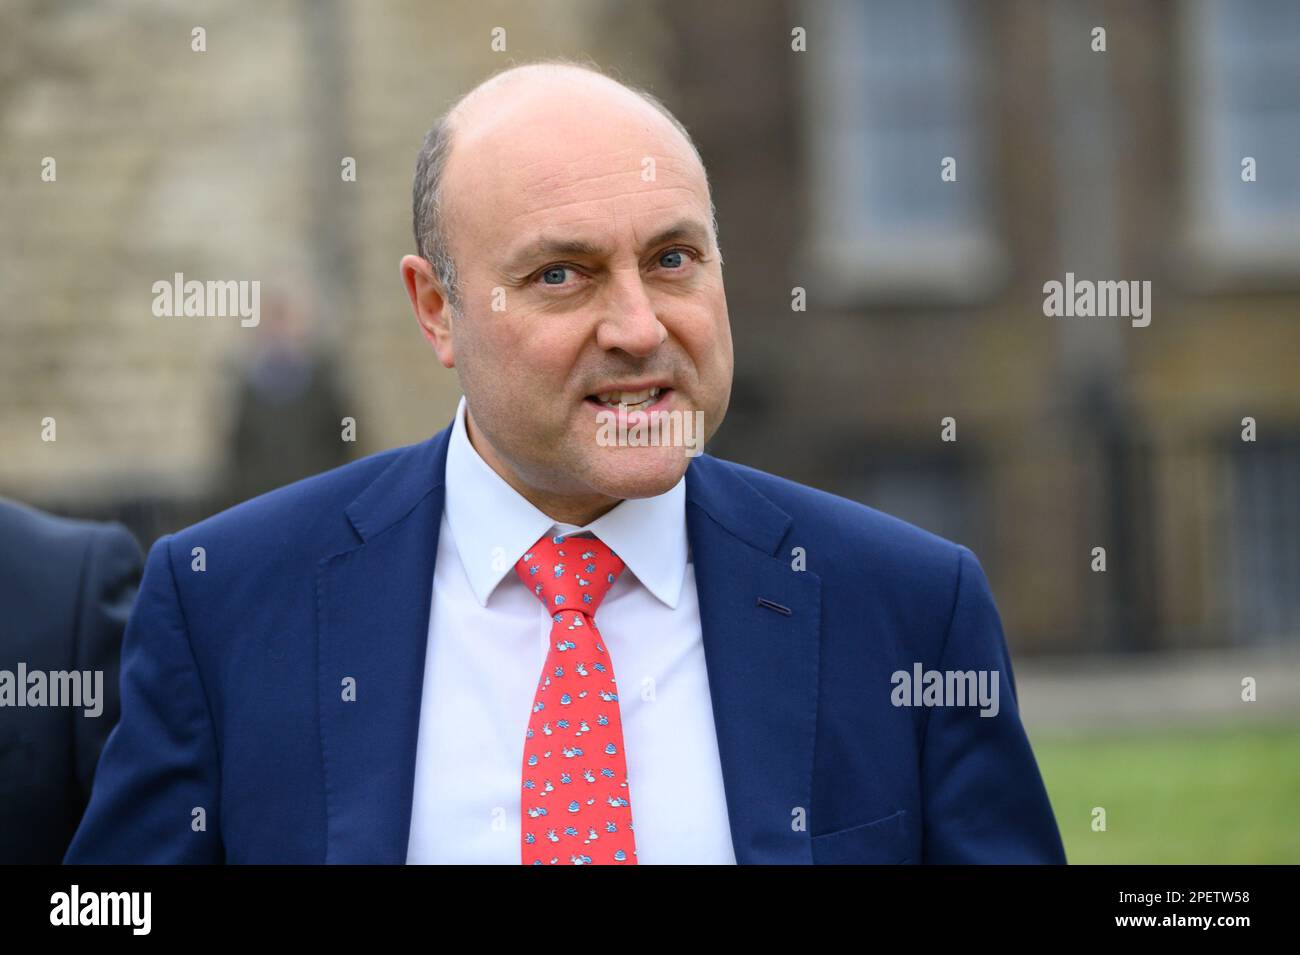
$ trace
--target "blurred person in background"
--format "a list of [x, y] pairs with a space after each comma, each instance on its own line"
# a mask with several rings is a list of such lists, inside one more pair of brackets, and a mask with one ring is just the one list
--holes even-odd
[[232, 505], [310, 475], [341, 465], [349, 459], [348, 446], [341, 438], [344, 410], [338, 370], [330, 354], [319, 343], [309, 305], [302, 296], [281, 289], [268, 294], [250, 351], [237, 366], [234, 422], [229, 445], [229, 476], [224, 485], [229, 495], [223, 506]]

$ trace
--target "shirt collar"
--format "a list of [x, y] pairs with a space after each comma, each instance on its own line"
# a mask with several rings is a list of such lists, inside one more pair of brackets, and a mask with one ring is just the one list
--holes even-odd
[[445, 484], [445, 514], [466, 575], [478, 602], [485, 607], [496, 586], [511, 573], [518, 558], [544, 534], [591, 532], [618, 555], [638, 580], [661, 602], [675, 610], [680, 597], [688, 556], [688, 545], [685, 521], [685, 476], [667, 492], [650, 498], [626, 499], [595, 520], [582, 527], [555, 521], [526, 500], [486, 463], [469, 440], [465, 424], [466, 398], [460, 397], [447, 450]]

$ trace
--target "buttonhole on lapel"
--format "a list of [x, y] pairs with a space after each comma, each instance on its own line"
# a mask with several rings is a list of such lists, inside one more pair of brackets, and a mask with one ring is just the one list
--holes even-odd
[[760, 597], [757, 600], [757, 605], [777, 612], [787, 616], [792, 615], [792, 610], [789, 608], [764, 598]]

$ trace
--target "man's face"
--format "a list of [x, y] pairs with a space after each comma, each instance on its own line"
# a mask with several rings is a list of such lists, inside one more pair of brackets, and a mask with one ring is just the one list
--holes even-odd
[[460, 275], [462, 314], [451, 320], [450, 349], [470, 411], [472, 433], [491, 444], [484, 455], [495, 466], [503, 462], [518, 480], [545, 495], [619, 499], [660, 494], [677, 483], [690, 460], [683, 447], [601, 446], [598, 394], [660, 387], [663, 391], [645, 407], [655, 411], [703, 412], [704, 440], [717, 430], [728, 406], [733, 370], [733, 352], [719, 255], [710, 226], [710, 207], [704, 171], [686, 141], [668, 120], [627, 92], [589, 83], [550, 89], [542, 83], [515, 87], [459, 124], [444, 183], [452, 250]]

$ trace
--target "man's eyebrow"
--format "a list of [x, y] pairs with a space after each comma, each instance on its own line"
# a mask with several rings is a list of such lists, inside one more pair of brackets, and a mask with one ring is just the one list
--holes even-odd
[[682, 219], [656, 235], [647, 241], [646, 248], [650, 248], [668, 242], [681, 239], [692, 240], [706, 245], [709, 235], [709, 230], [703, 223], [693, 219]]
[[[573, 255], [598, 256], [608, 253], [605, 246], [581, 239], [566, 239], [543, 235], [521, 248], [507, 259], [503, 266], [506, 271], [513, 271], [520, 268], [530, 261], [546, 257]], [[676, 240], [694, 240], [702, 244], [708, 241], [708, 229], [700, 222], [693, 219], [681, 219], [644, 242], [644, 249], [649, 249], [664, 243]]]

